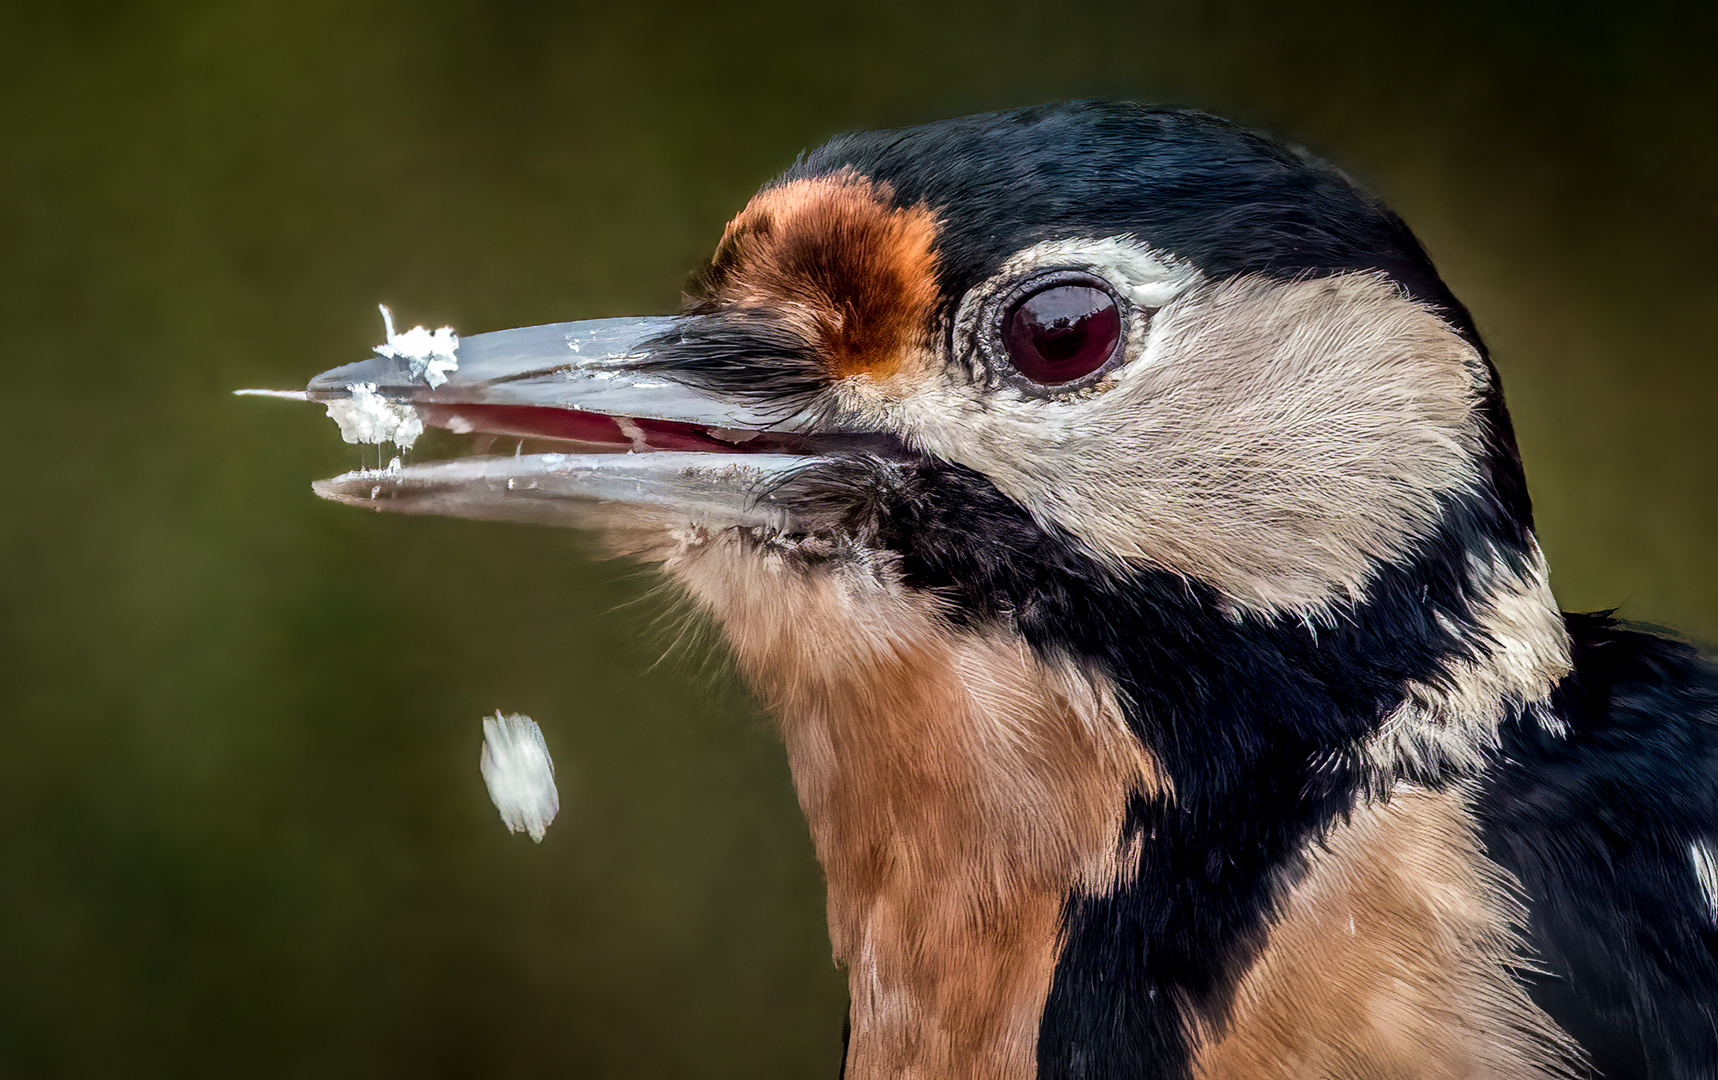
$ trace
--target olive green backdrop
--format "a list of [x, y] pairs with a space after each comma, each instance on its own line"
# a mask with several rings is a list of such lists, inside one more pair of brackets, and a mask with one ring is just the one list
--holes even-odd
[[[635, 566], [593, 560], [572, 532], [363, 514], [314, 500], [307, 483], [357, 464], [318, 409], [229, 396], [233, 387], [292, 387], [378, 341], [377, 300], [405, 320], [474, 331], [555, 320], [666, 311], [732, 211], [797, 152], [839, 131], [1086, 94], [1176, 101], [1231, 115], [1329, 154], [1388, 198], [1420, 233], [1493, 346], [1515, 411], [1558, 593], [1566, 607], [1605, 607], [1717, 639], [1717, 183], [1710, 25], [1625, 5], [959, 4], [576, 5], [238, 0], [226, 3], [6, 5], [0, 24], [0, 938], [0, 1074], [26, 1076], [833, 1076], [845, 996], [824, 936], [819, 878], [772, 734], [709, 644]], [[563, 812], [540, 848], [505, 832], [478, 778], [479, 715], [498, 707], [538, 718], [560, 767]]]

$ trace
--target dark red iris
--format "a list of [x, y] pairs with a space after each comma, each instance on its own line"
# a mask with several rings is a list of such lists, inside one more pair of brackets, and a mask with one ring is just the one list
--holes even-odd
[[1021, 299], [1006, 313], [1001, 331], [1010, 360], [1021, 374], [1042, 385], [1054, 385], [1073, 381], [1099, 368], [1112, 357], [1121, 332], [1121, 316], [1115, 299], [1105, 290], [1089, 285], [1073, 283], [1054, 285]]

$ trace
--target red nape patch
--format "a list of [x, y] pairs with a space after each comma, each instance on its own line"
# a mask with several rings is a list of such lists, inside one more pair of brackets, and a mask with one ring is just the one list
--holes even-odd
[[889, 186], [868, 180], [850, 168], [828, 176], [791, 182], [761, 191], [727, 227], [714, 258], [697, 283], [698, 301], [715, 306], [763, 307], [795, 324], [819, 350], [833, 379], [861, 375], [884, 377], [897, 372], [909, 356], [931, 342], [938, 289], [936, 275], [937, 220], [927, 207], [893, 208]]

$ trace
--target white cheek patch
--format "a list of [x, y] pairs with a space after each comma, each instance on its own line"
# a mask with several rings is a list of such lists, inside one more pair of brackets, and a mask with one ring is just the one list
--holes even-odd
[[976, 469], [1039, 518], [1074, 533], [1100, 558], [1169, 570], [1214, 586], [1237, 610], [1322, 618], [1331, 604], [1360, 597], [1377, 567], [1404, 557], [1438, 525], [1445, 495], [1478, 485], [1484, 434], [1476, 412], [1484, 370], [1470, 346], [1432, 311], [1403, 297], [1394, 284], [1378, 275], [1356, 274], [1299, 282], [1251, 278], [1188, 286], [1154, 315], [1129, 360], [1092, 388], [1044, 399], [945, 377], [887, 405], [876, 417], [929, 453]]

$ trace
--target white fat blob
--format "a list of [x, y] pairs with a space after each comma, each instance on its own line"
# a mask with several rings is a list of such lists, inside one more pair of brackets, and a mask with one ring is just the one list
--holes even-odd
[[344, 441], [353, 444], [377, 444], [391, 441], [403, 451], [409, 449], [425, 428], [413, 405], [392, 402], [378, 394], [376, 383], [359, 382], [348, 385], [350, 398], [326, 402], [327, 415], [337, 423]]
[[483, 718], [485, 738], [480, 764], [482, 774], [492, 800], [510, 832], [526, 832], [539, 844], [559, 809], [558, 794], [554, 781], [554, 767], [540, 729], [530, 717], [519, 714], [503, 716], [498, 709], [494, 718]]
[[415, 378], [423, 378], [432, 389], [446, 383], [448, 374], [458, 368], [458, 337], [452, 328], [447, 326], [431, 331], [420, 325], [402, 333], [396, 333], [390, 309], [385, 305], [378, 305], [384, 321], [386, 342], [372, 350], [379, 355], [403, 360], [408, 363]]

